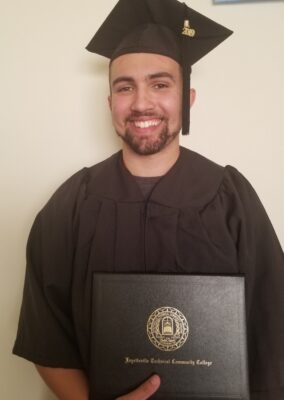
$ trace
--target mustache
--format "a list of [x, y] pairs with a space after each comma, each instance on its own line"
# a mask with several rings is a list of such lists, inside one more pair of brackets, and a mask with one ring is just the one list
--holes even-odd
[[151, 112], [141, 112], [133, 111], [127, 118], [126, 120], [128, 121], [132, 121], [134, 119], [141, 118], [150, 117], [158, 119], [162, 119], [164, 118], [160, 115], [155, 114], [157, 113]]

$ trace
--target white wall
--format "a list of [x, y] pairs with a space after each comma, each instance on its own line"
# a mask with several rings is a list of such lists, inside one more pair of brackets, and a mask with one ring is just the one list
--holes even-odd
[[[85, 51], [84, 47], [114, 4], [114, 0], [95, 1], [55, 0], [1, 0], [0, 24], [1, 28], [0, 42], [1, 54], [0, 70], [1, 84], [0, 122], [1, 126], [0, 171], [1, 202], [0, 239], [1, 268], [0, 399], [51, 400], [52, 396], [40, 381], [30, 364], [10, 354], [15, 336], [23, 283], [25, 242], [34, 216], [58, 185], [77, 169], [97, 162], [116, 150], [119, 145], [112, 132], [106, 102], [108, 87], [106, 61]], [[183, 144], [196, 150], [222, 164], [230, 163], [236, 166], [250, 179], [263, 201], [283, 245], [284, 241], [283, 186], [282, 182], [284, 130], [283, 114], [284, 70], [283, 42], [284, 32], [284, 2], [272, 2], [236, 5], [213, 6], [210, 0], [192, 0], [187, 4], [233, 29], [235, 34], [194, 68], [193, 83], [199, 94], [192, 115], [192, 135], [181, 140]]]

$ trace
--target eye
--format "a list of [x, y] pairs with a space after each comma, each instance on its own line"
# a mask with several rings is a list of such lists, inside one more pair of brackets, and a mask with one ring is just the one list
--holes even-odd
[[153, 86], [154, 88], [160, 90], [165, 89], [169, 87], [169, 84], [164, 82], [157, 82], [159, 83], [155, 83]]
[[125, 86], [118, 87], [114, 90], [118, 93], [124, 93], [131, 92], [133, 89], [133, 87], [129, 85]]

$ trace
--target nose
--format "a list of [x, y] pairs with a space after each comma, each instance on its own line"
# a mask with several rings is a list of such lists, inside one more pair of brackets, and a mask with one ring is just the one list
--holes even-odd
[[131, 110], [134, 111], [141, 113], [146, 111], [151, 110], [154, 108], [154, 104], [153, 99], [147, 88], [137, 88], [134, 94], [131, 106]]

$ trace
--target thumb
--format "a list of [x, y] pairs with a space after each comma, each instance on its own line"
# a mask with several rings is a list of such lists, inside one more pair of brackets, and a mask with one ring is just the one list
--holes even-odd
[[137, 388], [128, 394], [117, 399], [115, 400], [145, 400], [152, 396], [157, 390], [159, 388], [160, 384], [160, 379], [158, 375], [153, 375], [146, 381]]

